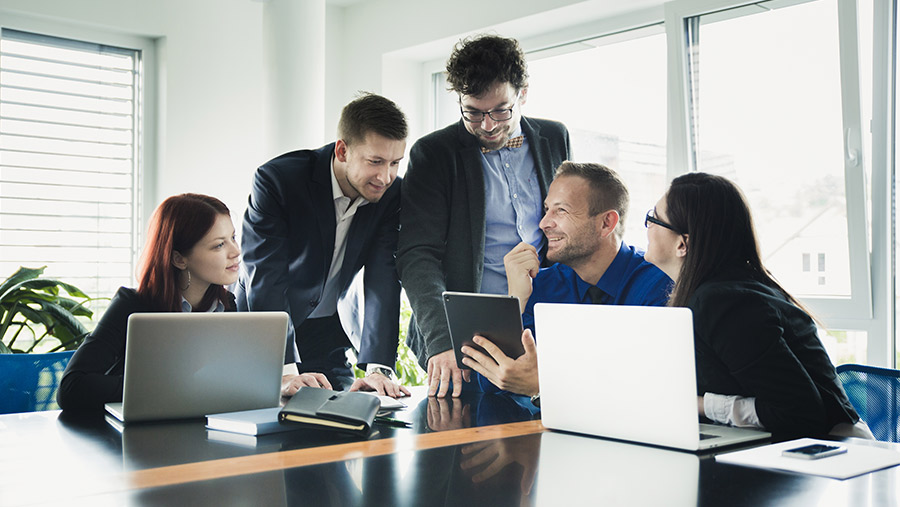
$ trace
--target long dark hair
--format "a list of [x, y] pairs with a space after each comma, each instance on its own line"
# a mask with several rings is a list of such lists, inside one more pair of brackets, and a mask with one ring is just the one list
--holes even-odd
[[726, 270], [738, 268], [749, 270], [757, 280], [778, 291], [798, 307], [805, 309], [801, 303], [786, 291], [763, 265], [750, 209], [742, 192], [732, 181], [720, 176], [698, 172], [683, 175], [674, 179], [666, 195], [666, 218], [674, 228], [688, 235], [686, 255], [676, 285], [669, 302], [669, 306], [686, 306], [696, 290], [701, 284]]
[[[173, 250], [186, 256], [211, 228], [219, 215], [230, 215], [229, 208], [218, 199], [207, 195], [186, 193], [168, 198], [159, 205], [150, 218], [146, 242], [140, 261], [137, 275], [139, 284], [137, 291], [155, 310], [176, 312], [181, 311], [182, 290], [176, 284], [178, 269], [172, 264]], [[227, 304], [226, 289], [220, 285], [210, 285], [198, 308], [209, 308], [215, 300], [219, 300]]]

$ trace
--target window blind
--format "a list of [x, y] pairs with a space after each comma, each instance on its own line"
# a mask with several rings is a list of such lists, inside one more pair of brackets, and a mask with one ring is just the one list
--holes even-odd
[[132, 285], [138, 239], [140, 104], [140, 51], [11, 30], [0, 31], [0, 281], [21, 266], [38, 267], [47, 265], [45, 275], [72, 283], [94, 297], [111, 296], [119, 285]]

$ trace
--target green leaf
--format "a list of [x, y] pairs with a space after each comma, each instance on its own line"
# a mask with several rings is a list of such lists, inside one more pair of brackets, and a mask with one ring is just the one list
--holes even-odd
[[22, 290], [23, 289], [29, 289], [42, 291], [51, 294], [55, 296], [59, 294], [58, 281], [49, 279], [34, 279], [21, 282], [16, 289]]
[[41, 306], [44, 313], [51, 315], [56, 324], [51, 332], [54, 337], [60, 332], [56, 327], [62, 325], [72, 335], [77, 335], [89, 332], [84, 325], [73, 315], [63, 307], [57, 304], [44, 302]]
[[15, 286], [25, 281], [39, 277], [46, 268], [46, 266], [39, 268], [29, 268], [21, 267], [11, 276], [4, 281], [0, 286], [0, 301], [4, 300], [7, 292]]
[[[70, 350], [76, 348], [89, 332], [77, 317], [93, 318], [93, 311], [84, 305], [92, 299], [75, 286], [59, 280], [39, 278], [47, 266], [39, 268], [29, 268], [21, 267], [0, 285], [0, 353], [7, 349], [17, 352], [12, 346], [12, 342], [22, 329], [26, 328], [36, 337], [35, 329], [43, 328], [46, 332], [33, 340], [30, 350], [46, 336], [52, 336], [61, 342], [56, 348], [63, 348]], [[11, 338], [5, 334], [14, 326], [19, 326]], [[2, 338], [7, 338], [11, 343], [2, 343]], [[61, 297], [63, 291], [71, 297]], [[71, 298], [84, 299], [79, 301]]]
[[85, 293], [75, 286], [59, 280], [53, 279], [33, 279], [22, 283], [20, 286], [52, 293], [52, 294], [57, 295], [60, 293], [59, 289], [60, 287], [66, 291], [70, 296], [84, 298], [90, 298]]
[[93, 316], [93, 311], [83, 305], [84, 303], [91, 300], [80, 302], [67, 298], [61, 297], [55, 302], [77, 317], [78, 316], [82, 316], [90, 318]]
[[65, 290], [71, 296], [81, 298], [88, 298], [90, 297], [78, 288], [70, 284], [57, 280], [54, 281]]
[[51, 316], [37, 309], [26, 306], [20, 306], [17, 312], [30, 321], [48, 327], [53, 325], [53, 320]]

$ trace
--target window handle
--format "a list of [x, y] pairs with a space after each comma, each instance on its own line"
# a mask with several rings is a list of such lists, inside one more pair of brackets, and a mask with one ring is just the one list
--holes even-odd
[[846, 160], [851, 167], [857, 167], [859, 164], [859, 150], [857, 149], [851, 148], [851, 139], [852, 127], [845, 128], [845, 143], [844, 148], [846, 156]]

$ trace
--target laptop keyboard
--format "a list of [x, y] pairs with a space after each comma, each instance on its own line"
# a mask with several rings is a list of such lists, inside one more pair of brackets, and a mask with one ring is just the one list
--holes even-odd
[[709, 434], [705, 433], [700, 433], [699, 435], [701, 441], [716, 438], [720, 438], [720, 435]]

